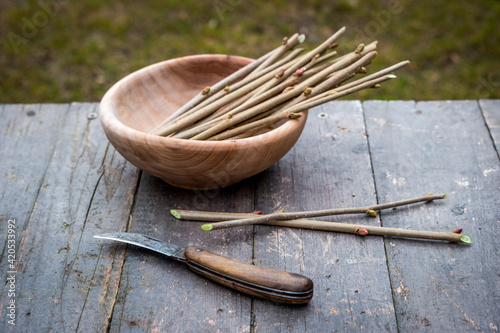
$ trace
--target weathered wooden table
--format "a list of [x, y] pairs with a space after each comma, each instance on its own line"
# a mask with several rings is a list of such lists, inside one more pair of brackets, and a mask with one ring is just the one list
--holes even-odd
[[[116, 332], [120, 331], [171, 332], [335, 332], [339, 331], [394, 332], [430, 331], [435, 332], [497, 332], [500, 328], [500, 162], [500, 100], [423, 102], [403, 101], [346, 101], [331, 103], [312, 110], [305, 130], [296, 146], [277, 164], [253, 178], [219, 191], [195, 191], [176, 189], [128, 164], [109, 144], [96, 117], [98, 104], [89, 103], [26, 105], [0, 105], [1, 165], [0, 241], [2, 245], [0, 272], [2, 282], [0, 317], [0, 332]], [[200, 223], [175, 220], [169, 213], [170, 208], [239, 212], [284, 210], [293, 211], [372, 205], [431, 193], [448, 193], [449, 199], [384, 211], [375, 219], [364, 216], [336, 217], [325, 220], [447, 232], [460, 227], [472, 238], [472, 245], [356, 235], [268, 226], [251, 226], [207, 232], [200, 230]], [[136, 247], [92, 238], [96, 234], [119, 231], [139, 232], [183, 246], [196, 245], [240, 261], [306, 275], [315, 282], [315, 298], [307, 306], [290, 306], [253, 298], [210, 282], [189, 271], [184, 265]]]

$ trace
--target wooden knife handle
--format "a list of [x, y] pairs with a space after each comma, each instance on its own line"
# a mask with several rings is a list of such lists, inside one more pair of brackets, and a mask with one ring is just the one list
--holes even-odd
[[313, 296], [313, 282], [307, 277], [297, 274], [251, 265], [227, 258], [196, 247], [189, 247], [185, 249], [186, 263], [191, 270], [211, 280], [239, 291], [273, 301], [290, 304], [304, 304], [309, 302]]

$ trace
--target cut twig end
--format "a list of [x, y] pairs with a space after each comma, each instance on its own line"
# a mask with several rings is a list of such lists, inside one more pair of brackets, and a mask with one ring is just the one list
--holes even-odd
[[471, 240], [470, 237], [469, 237], [465, 235], [461, 235], [460, 240], [462, 242], [467, 244], [471, 244]]
[[170, 209], [170, 213], [176, 218], [179, 219], [181, 219], [181, 215], [176, 210], [172, 209], [171, 211]]
[[306, 39], [306, 35], [305, 34], [301, 34], [300, 36], [299, 34], [298, 41], [299, 43], [303, 43]]
[[213, 225], [211, 224], [205, 224], [201, 226], [201, 229], [205, 231], [209, 231], [213, 229]]

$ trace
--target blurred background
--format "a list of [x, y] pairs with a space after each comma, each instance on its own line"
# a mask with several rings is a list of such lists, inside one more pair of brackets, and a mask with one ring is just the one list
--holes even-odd
[[110, 86], [127, 74], [153, 63], [172, 58], [195, 54], [216, 53], [239, 55], [255, 58], [278, 46], [284, 36], [299, 32], [308, 35], [304, 46], [310, 49], [320, 43], [341, 27], [346, 26], [348, 31], [338, 42], [342, 53], [353, 50], [357, 44], [378, 40], [378, 56], [367, 70], [373, 72], [406, 59], [412, 62], [410, 66], [398, 72], [398, 78], [378, 89], [365, 91], [352, 95], [353, 99], [388, 99], [423, 100], [500, 98], [500, 0], [463, 0], [447, 1], [425, 0], [399, 0], [381, 1], [369, 0], [301, 1], [185, 0], [179, 1], [83, 0], [79, 1], [57, 0], [0, 0], [0, 103], [21, 103], [91, 101], [99, 101]]

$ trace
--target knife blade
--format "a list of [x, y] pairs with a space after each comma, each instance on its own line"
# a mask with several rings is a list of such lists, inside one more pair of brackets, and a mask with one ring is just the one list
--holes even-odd
[[195, 246], [183, 248], [146, 235], [126, 232], [117, 232], [98, 235], [93, 236], [96, 238], [107, 239], [130, 244], [157, 252], [178, 261], [184, 262], [190, 270], [213, 281], [235, 290], [266, 299], [287, 304], [306, 304], [313, 298], [313, 281], [302, 275], [248, 264], [221, 256]]

